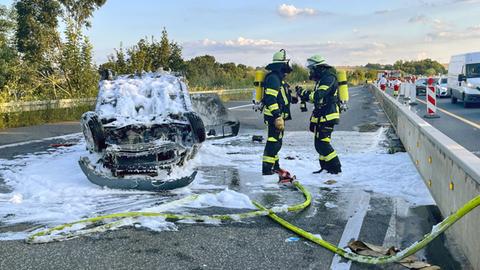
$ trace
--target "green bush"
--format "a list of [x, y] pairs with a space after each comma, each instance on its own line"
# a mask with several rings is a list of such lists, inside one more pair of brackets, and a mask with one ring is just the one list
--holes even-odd
[[43, 110], [39, 111], [17, 112], [9, 113], [0, 113], [0, 129], [5, 128], [19, 127], [26, 126], [42, 124], [55, 122], [68, 121], [75, 121], [79, 120], [81, 116], [84, 112], [92, 110], [94, 106], [92, 105], [84, 105], [70, 108], [52, 109]]

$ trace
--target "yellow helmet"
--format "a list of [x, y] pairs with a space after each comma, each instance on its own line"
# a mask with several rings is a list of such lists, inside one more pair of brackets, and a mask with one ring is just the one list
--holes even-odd
[[325, 59], [320, 55], [314, 55], [307, 59], [307, 67], [310, 69], [316, 66], [324, 64], [325, 66], [326, 62]]
[[289, 61], [289, 59], [286, 59], [286, 51], [283, 49], [282, 49], [277, 52], [275, 52], [273, 56], [272, 63], [288, 63]]

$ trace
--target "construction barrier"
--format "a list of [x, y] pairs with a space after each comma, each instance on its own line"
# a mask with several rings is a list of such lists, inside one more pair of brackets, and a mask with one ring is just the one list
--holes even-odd
[[418, 103], [416, 101], [416, 85], [412, 83], [409, 83], [407, 87], [408, 87], [409, 99], [409, 105], [417, 105]]
[[423, 117], [428, 118], [436, 118], [440, 117], [436, 114], [436, 95], [434, 83], [434, 79], [429, 77], [428, 81], [428, 85], [426, 89], [427, 114]]

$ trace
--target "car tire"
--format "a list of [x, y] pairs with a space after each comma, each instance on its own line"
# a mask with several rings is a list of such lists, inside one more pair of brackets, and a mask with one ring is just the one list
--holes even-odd
[[192, 128], [192, 131], [195, 136], [195, 139], [200, 143], [204, 142], [206, 139], [206, 130], [203, 121], [197, 113], [193, 112], [188, 112], [184, 114], [185, 116], [188, 120]]
[[88, 150], [92, 152], [100, 152], [106, 148], [105, 137], [103, 127], [101, 122], [98, 116], [95, 112], [87, 112], [82, 115], [81, 124], [82, 122], [82, 129], [86, 142]]
[[457, 102], [458, 101], [456, 97], [455, 98], [452, 91], [451, 94], [451, 102], [452, 104], [456, 104]]

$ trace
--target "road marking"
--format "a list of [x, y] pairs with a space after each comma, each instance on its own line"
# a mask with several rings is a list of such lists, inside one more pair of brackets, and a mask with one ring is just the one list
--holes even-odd
[[15, 147], [29, 144], [42, 142], [51, 140], [60, 139], [68, 139], [71, 137], [75, 137], [83, 133], [72, 133], [74, 134], [60, 135], [62, 136], [49, 137], [41, 139], [27, 141], [15, 143], [12, 144], [0, 145], [0, 149]]
[[252, 106], [254, 105], [252, 104], [245, 104], [247, 105], [243, 105], [234, 107], [228, 108], [229, 110], [233, 110], [245, 107]]
[[[349, 242], [353, 239], [358, 239], [362, 226], [365, 217], [370, 203], [370, 195], [365, 192], [359, 192], [358, 195], [351, 198], [353, 205], [357, 206], [357, 208], [353, 208], [353, 213], [351, 217], [347, 222], [340, 240], [338, 246], [342, 248], [347, 246]], [[330, 269], [335, 270], [346, 270], [350, 269], [351, 265], [351, 261], [343, 259], [337, 254], [333, 257]]]
[[392, 202], [393, 200], [392, 212], [387, 230], [384, 238], [383, 247], [390, 247], [394, 246], [398, 248], [399, 248], [399, 244], [397, 240], [397, 234], [396, 230], [397, 226], [397, 199], [393, 197]]
[[[439, 107], [437, 107], [437, 109], [444, 113], [461, 121], [477, 129], [480, 129], [480, 125], [475, 123], [475, 122], [468, 120], [462, 117], [450, 112]], [[426, 105], [427, 104], [426, 102], [422, 100], [417, 98], [418, 101]]]

